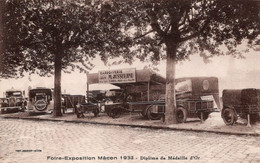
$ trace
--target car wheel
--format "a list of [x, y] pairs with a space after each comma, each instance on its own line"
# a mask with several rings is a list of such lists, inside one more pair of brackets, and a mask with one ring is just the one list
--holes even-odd
[[154, 105], [150, 105], [147, 109], [147, 115], [148, 119], [153, 120], [157, 120], [161, 119], [162, 115], [157, 113], [153, 113], [152, 110], [152, 106]]
[[229, 108], [227, 108], [223, 110], [222, 115], [223, 120], [226, 125], [232, 125], [236, 122], [237, 118], [237, 115], [236, 115], [234, 110]]
[[180, 123], [185, 123], [187, 119], [187, 110], [186, 109], [182, 107], [178, 107], [176, 113], [177, 122]]
[[115, 118], [119, 118], [121, 114], [122, 113], [121, 108], [113, 108], [110, 110], [110, 114], [109, 114], [111, 117], [115, 119]]

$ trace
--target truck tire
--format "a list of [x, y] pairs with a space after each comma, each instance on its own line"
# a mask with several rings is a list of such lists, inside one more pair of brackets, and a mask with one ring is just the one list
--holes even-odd
[[225, 108], [222, 112], [222, 116], [223, 120], [226, 125], [232, 125], [236, 122], [237, 118], [237, 115], [234, 110], [229, 108]]
[[178, 123], [185, 123], [187, 119], [187, 110], [186, 109], [182, 107], [178, 107], [176, 113], [176, 118]]
[[116, 106], [116, 108], [112, 108], [110, 111], [109, 115], [114, 119], [117, 118], [119, 118], [122, 112], [121, 108], [117, 108]]
[[[209, 113], [207, 112], [203, 112], [203, 121], [207, 120], [209, 116]], [[197, 115], [200, 120], [201, 118], [201, 112], [197, 112]]]
[[162, 115], [157, 113], [152, 113], [152, 105], [150, 105], [147, 109], [147, 115], [148, 119], [153, 120], [157, 120], [161, 119]]

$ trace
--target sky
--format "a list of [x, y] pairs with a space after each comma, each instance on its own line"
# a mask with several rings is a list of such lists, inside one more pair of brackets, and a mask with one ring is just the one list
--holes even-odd
[[[253, 51], [245, 55], [246, 59], [236, 59], [230, 56], [220, 56], [212, 58], [210, 63], [205, 64], [202, 58], [198, 55], [193, 55], [190, 57], [190, 61], [185, 61], [177, 64], [176, 69], [176, 77], [214, 76], [219, 78], [219, 83], [220, 95], [223, 89], [260, 88], [260, 52]], [[27, 94], [29, 85], [33, 88], [38, 87], [46, 87], [53, 88], [54, 82], [54, 77], [40, 77], [36, 75], [30, 75], [31, 81], [27, 74], [24, 78], [16, 79], [0, 79], [0, 97], [3, 97], [3, 92], [7, 90], [12, 88], [24, 90]], [[62, 93], [77, 94], [85, 95], [87, 87], [87, 77], [85, 73], [80, 73], [76, 71], [69, 74], [62, 74]], [[98, 58], [92, 61], [95, 66], [89, 73], [95, 73], [101, 70], [113, 69], [130, 68], [143, 69], [145, 65], [149, 65], [149, 63], [144, 63], [137, 60], [131, 65], [127, 64], [123, 64], [111, 66], [105, 66], [103, 62]], [[160, 62], [159, 66], [155, 66], [160, 70], [156, 72], [165, 77], [166, 69], [166, 60]], [[113, 88], [116, 88], [112, 86], [104, 84], [93, 84], [95, 85], [90, 85], [90, 89], [101, 89], [105, 90]]]

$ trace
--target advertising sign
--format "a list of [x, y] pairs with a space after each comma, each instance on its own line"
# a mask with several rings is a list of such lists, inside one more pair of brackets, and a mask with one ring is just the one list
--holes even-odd
[[127, 83], [136, 82], [136, 73], [135, 68], [130, 68], [128, 69], [111, 70], [107, 70], [99, 71], [99, 83]]

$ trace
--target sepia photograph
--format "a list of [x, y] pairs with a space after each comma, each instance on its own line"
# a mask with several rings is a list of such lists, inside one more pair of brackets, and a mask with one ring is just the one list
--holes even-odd
[[106, 163], [137, 162], [182, 163], [187, 162], [256, 163], [260, 162], [260, 0], [0, 0], [0, 163], [33, 163], [102, 162]]

